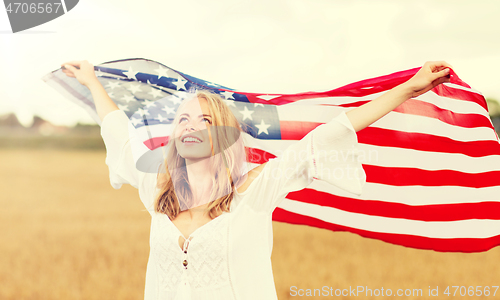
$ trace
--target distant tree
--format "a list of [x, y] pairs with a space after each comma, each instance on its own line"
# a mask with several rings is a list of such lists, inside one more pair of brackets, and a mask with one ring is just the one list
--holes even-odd
[[498, 100], [490, 98], [486, 98], [487, 103], [490, 116], [491, 119], [497, 133], [498, 134], [500, 135], [500, 103]]
[[491, 117], [500, 117], [500, 104], [498, 100], [491, 98], [486, 98], [487, 103], [490, 116]]

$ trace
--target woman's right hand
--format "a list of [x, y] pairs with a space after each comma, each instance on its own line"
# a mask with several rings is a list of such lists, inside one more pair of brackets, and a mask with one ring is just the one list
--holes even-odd
[[62, 70], [67, 76], [75, 78], [83, 85], [89, 87], [90, 84], [97, 82], [99, 82], [94, 72], [94, 66], [84, 59], [83, 61], [72, 61], [61, 64]]

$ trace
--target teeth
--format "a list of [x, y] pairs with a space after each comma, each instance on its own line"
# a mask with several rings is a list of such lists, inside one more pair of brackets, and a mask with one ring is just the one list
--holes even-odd
[[198, 142], [198, 143], [202, 141], [198, 139], [193, 137], [187, 137], [183, 139], [182, 142]]

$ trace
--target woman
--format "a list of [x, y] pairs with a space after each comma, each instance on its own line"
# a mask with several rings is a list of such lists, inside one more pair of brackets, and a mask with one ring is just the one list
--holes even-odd
[[[356, 132], [370, 125], [408, 99], [424, 93], [441, 83], [449, 81], [449, 65], [444, 62], [428, 62], [409, 80], [372, 101], [346, 113], [342, 113], [331, 121], [316, 128], [299, 141], [287, 148], [284, 154], [253, 169], [243, 176], [244, 167], [240, 162], [244, 154], [240, 138], [232, 138], [233, 142], [227, 142], [228, 137], [214, 132], [212, 128], [229, 127], [241, 130], [234, 117], [221, 99], [216, 95], [201, 92], [183, 102], [176, 115], [174, 123], [175, 128], [170, 138], [175, 140], [167, 148], [164, 167], [160, 168], [159, 174], [143, 173], [135, 169], [129, 143], [128, 118], [113, 102], [95, 76], [93, 66], [86, 61], [66, 62], [64, 72], [89, 88], [93, 96], [98, 114], [102, 121], [101, 131], [107, 150], [106, 162], [109, 166], [111, 183], [116, 189], [125, 182], [138, 187], [141, 199], [152, 216], [149, 260], [146, 278], [145, 299], [277, 299], [270, 260], [272, 248], [272, 212], [289, 192], [303, 189], [315, 179], [323, 180], [355, 194], [360, 194], [365, 178], [361, 164], [356, 159]], [[327, 159], [329, 150], [344, 151], [343, 161]], [[332, 176], [334, 170], [341, 170], [344, 176]]]

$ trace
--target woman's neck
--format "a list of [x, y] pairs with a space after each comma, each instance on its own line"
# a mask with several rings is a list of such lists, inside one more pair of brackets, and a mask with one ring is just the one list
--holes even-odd
[[194, 162], [186, 160], [186, 167], [188, 178], [193, 196], [195, 201], [195, 206], [199, 206], [207, 204], [210, 200], [209, 197], [211, 193], [212, 185], [212, 179], [213, 175], [210, 169], [210, 160], [208, 159], [198, 161]]

